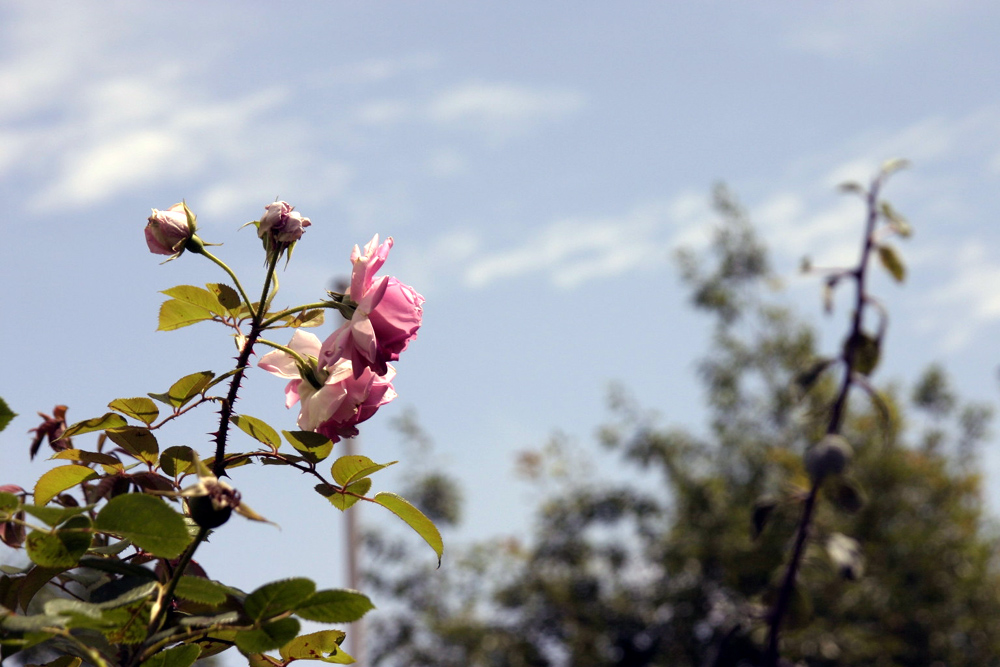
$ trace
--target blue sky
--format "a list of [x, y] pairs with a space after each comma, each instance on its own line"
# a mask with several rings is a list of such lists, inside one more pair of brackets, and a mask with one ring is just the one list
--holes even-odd
[[[773, 253], [791, 300], [820, 322], [819, 285], [794, 273], [804, 253], [825, 264], [854, 260], [862, 210], [833, 187], [847, 178], [867, 178], [886, 157], [905, 156], [915, 162], [886, 192], [917, 230], [902, 248], [912, 274], [903, 288], [882, 279], [874, 285], [893, 313], [882, 380], [913, 378], [930, 360], [946, 363], [965, 395], [995, 404], [1000, 304], [1000, 89], [1000, 7], [989, 2], [873, 1], [862, 3], [721, 2], [243, 3], [0, 3], [0, 189], [4, 202], [0, 344], [7, 350], [0, 393], [20, 415], [0, 436], [4, 481], [30, 485], [51, 463], [25, 461], [33, 413], [65, 402], [71, 421], [96, 416], [112, 398], [163, 391], [180, 375], [223, 365], [234, 352], [224, 332], [204, 324], [174, 333], [154, 332], [161, 289], [223, 279], [211, 264], [190, 255], [163, 266], [145, 250], [141, 231], [149, 211], [184, 199], [199, 216], [203, 239], [226, 243], [218, 252], [250, 285], [259, 280], [261, 254], [251, 230], [236, 231], [278, 195], [314, 221], [282, 280], [281, 303], [314, 301], [348, 266], [350, 248], [377, 233], [396, 238], [386, 269], [427, 297], [424, 329], [397, 365], [399, 398], [363, 428], [360, 449], [378, 461], [405, 455], [387, 422], [410, 407], [437, 443], [435, 462], [466, 481], [467, 526], [454, 541], [526, 531], [532, 491], [512, 477], [515, 451], [541, 445], [555, 428], [586, 446], [603, 418], [607, 382], [619, 381], [668, 422], [699, 428], [701, 412], [695, 367], [709, 324], [687, 310], [670, 256], [679, 245], [703, 245], [713, 220], [707, 201], [712, 184], [723, 179], [742, 197]], [[314, 576], [323, 586], [341, 583], [340, 515], [295, 474], [243, 467], [234, 478], [249, 503], [283, 528], [251, 525], [220, 533], [202, 560], [251, 589], [261, 574]], [[290, 429], [296, 413], [282, 408], [282, 382], [255, 371], [243, 392], [243, 411]], [[213, 426], [208, 411], [160, 440], [200, 446]], [[995, 489], [1000, 458], [988, 450], [982, 462]], [[842, 308], [827, 330], [840, 333], [847, 314]], [[393, 520], [364, 507], [364, 520]], [[298, 545], [293, 551], [274, 546], [275, 538]]]

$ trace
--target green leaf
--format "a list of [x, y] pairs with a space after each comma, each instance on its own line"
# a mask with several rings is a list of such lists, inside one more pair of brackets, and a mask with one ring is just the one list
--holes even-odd
[[43, 665], [42, 667], [80, 667], [82, 660], [81, 658], [68, 655], [63, 655]]
[[20, 508], [21, 504], [19, 497], [12, 493], [0, 492], [0, 521], [8, 517], [16, 512]]
[[181, 407], [208, 387], [215, 375], [212, 371], [204, 371], [185, 376], [173, 384], [165, 394], [149, 394], [150, 397], [177, 408]]
[[751, 534], [753, 539], [757, 539], [763, 531], [767, 524], [774, 510], [778, 504], [776, 500], [772, 498], [761, 498], [755, 503], [752, 514], [752, 529]]
[[160, 306], [158, 331], [167, 331], [174, 330], [214, 318], [213, 313], [199, 306], [183, 301], [175, 299], [169, 299]]
[[102, 465], [107, 473], [124, 469], [122, 462], [114, 456], [97, 452], [75, 449], [67, 449], [55, 453], [50, 459], [53, 460], [67, 460], [76, 461], [87, 464], [98, 464]]
[[331, 472], [336, 482], [342, 486], [346, 486], [353, 482], [372, 474], [396, 463], [396, 461], [384, 464], [377, 464], [367, 457], [359, 455], [339, 457], [332, 465]]
[[0, 431], [3, 431], [13, 418], [18, 415], [12, 411], [4, 400], [0, 397]]
[[443, 553], [443, 542], [437, 527], [423, 513], [403, 498], [393, 493], [382, 492], [374, 496], [373, 501], [390, 510], [404, 521], [428, 543], [437, 555], [439, 567]]
[[880, 358], [880, 340], [863, 332], [859, 332], [847, 340], [846, 346], [854, 345], [854, 352], [852, 369], [866, 376], [870, 375], [878, 365]]
[[58, 616], [43, 614], [39, 614], [26, 616], [22, 615], [11, 614], [6, 616], [0, 617], [0, 628], [12, 632], [22, 632], [39, 631], [49, 627], [63, 627], [68, 619], [64, 616]]
[[292, 618], [285, 618], [262, 625], [260, 629], [237, 632], [235, 639], [235, 644], [243, 653], [261, 653], [280, 648], [291, 641], [298, 635], [300, 628], [299, 620]]
[[60, 508], [62, 507], [47, 507], [31, 505], [25, 505], [23, 508], [25, 512], [39, 519], [50, 526], [57, 526], [72, 517], [89, 511], [94, 505], [79, 507]]
[[148, 598], [160, 590], [161, 584], [157, 581], [151, 581], [145, 577], [140, 578], [124, 579], [117, 579], [114, 583], [124, 587], [117, 588], [122, 592], [115, 597], [95, 604], [98, 608], [105, 610], [121, 608]]
[[193, 305], [217, 315], [223, 318], [227, 314], [226, 310], [220, 302], [218, 296], [215, 292], [191, 285], [179, 285], [163, 291], [161, 293], [173, 298], [184, 303]]
[[260, 419], [246, 415], [234, 415], [229, 419], [232, 423], [256, 440], [271, 447], [273, 450], [277, 450], [281, 444], [281, 440], [277, 432], [269, 425]]
[[244, 611], [251, 620], [257, 622], [294, 609], [314, 594], [315, 590], [315, 583], [309, 579], [303, 578], [291, 578], [265, 584], [249, 594], [244, 601]]
[[878, 255], [881, 263], [897, 282], [902, 282], [905, 280], [906, 268], [894, 247], [886, 244], [878, 245]]
[[205, 285], [216, 297], [219, 303], [234, 316], [242, 304], [242, 300], [239, 294], [235, 289], [224, 283], [210, 283]]
[[358, 620], [375, 607], [367, 596], [352, 590], [336, 589], [318, 591], [295, 609], [295, 614], [307, 620], [328, 623], [350, 623]]
[[149, 398], [143, 397], [135, 397], [133, 398], [122, 398], [116, 399], [109, 403], [108, 407], [119, 412], [150, 425], [155, 421], [159, 414], [159, 410], [156, 406]]
[[[364, 478], [344, 487], [344, 492], [331, 489], [316, 489], [323, 495], [336, 507], [342, 511], [344, 511], [355, 504], [361, 499], [357, 496], [364, 496], [370, 489], [373, 481], [369, 478]], [[358, 495], [348, 495], [353, 493]]]
[[186, 644], [157, 652], [148, 659], [142, 662], [140, 667], [190, 667], [199, 657], [201, 653], [200, 647], [195, 644]]
[[281, 319], [290, 327], [295, 328], [310, 328], [323, 326], [325, 317], [323, 309], [315, 309], [313, 310], [304, 311], [294, 314]]
[[70, 488], [84, 481], [99, 477], [98, 473], [88, 467], [72, 464], [57, 467], [48, 471], [41, 476], [37, 482], [34, 491], [35, 505], [44, 505], [57, 495]]
[[72, 425], [62, 434], [64, 438], [89, 432], [104, 430], [108, 428], [114, 428], [127, 426], [126, 420], [118, 414], [112, 413], [106, 413], [105, 415], [87, 420]]
[[304, 459], [314, 464], [320, 462], [329, 456], [333, 448], [333, 443], [329, 438], [318, 433], [307, 431], [281, 431], [285, 438], [294, 448], [302, 454]]
[[97, 515], [95, 526], [99, 531], [113, 534], [132, 541], [136, 546], [161, 558], [177, 558], [184, 550], [191, 540], [183, 517], [161, 500], [152, 496], [136, 493], [131, 493], [118, 496], [110, 500]]
[[185, 575], [180, 578], [175, 592], [176, 596], [186, 600], [214, 606], [225, 602], [227, 595], [227, 588], [221, 584], [204, 578]]
[[122, 428], [108, 429], [106, 433], [109, 439], [136, 458], [150, 465], [156, 465], [158, 458], [159, 449], [157, 439], [150, 430], [144, 427], [127, 426]]
[[74, 568], [90, 546], [93, 537], [89, 530], [92, 524], [88, 516], [71, 517], [61, 528], [51, 532], [47, 532], [35, 530], [27, 535], [26, 548], [29, 558], [39, 566], [53, 568]]
[[845, 477], [839, 477], [835, 479], [832, 488], [828, 485], [824, 491], [837, 508], [847, 513], [852, 514], [857, 513], [864, 505], [866, 500], [860, 486], [854, 481]]
[[912, 234], [912, 228], [907, 219], [903, 216], [887, 201], [882, 201], [880, 204], [880, 212], [887, 222], [891, 229], [897, 233], [901, 238], [909, 238]]
[[113, 558], [104, 558], [88, 556], [80, 559], [79, 563], [80, 567], [84, 567], [106, 572], [123, 575], [135, 578], [143, 578], [156, 581], [157, 577], [153, 571], [147, 568]]
[[281, 648], [279, 653], [282, 659], [286, 661], [295, 659], [316, 660], [337, 664], [351, 664], [355, 662], [353, 658], [339, 647], [346, 636], [344, 632], [336, 630], [325, 630], [314, 633], [299, 636]]
[[180, 474], [191, 472], [195, 471], [194, 456], [194, 451], [190, 446], [170, 446], [160, 454], [159, 460], [159, 464], [162, 470], [167, 474], [175, 477]]

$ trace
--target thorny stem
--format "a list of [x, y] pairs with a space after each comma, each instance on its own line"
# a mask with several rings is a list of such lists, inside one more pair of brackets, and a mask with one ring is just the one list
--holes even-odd
[[[875, 226], [878, 219], [878, 200], [880, 187], [886, 174], [882, 173], [873, 180], [866, 198], [868, 212], [864, 240], [858, 265], [854, 270], [846, 274], [854, 278], [856, 286], [855, 305], [849, 337], [843, 351], [844, 372], [837, 398], [833, 406], [827, 428], [827, 434], [839, 434], [844, 420], [849, 392], [854, 381], [853, 372], [858, 342], [862, 329], [864, 307], [870, 303], [865, 290], [868, 261], [875, 243]], [[764, 667], [777, 667], [779, 663], [781, 625], [790, 604], [816, 504], [816, 499], [823, 479], [817, 476], [804, 503], [802, 515], [798, 528], [791, 557], [776, 601], [770, 617], [768, 639], [764, 662]]]
[[278, 258], [276, 253], [269, 258], [267, 273], [258, 307], [254, 314], [250, 331], [243, 345], [237, 360], [237, 370], [231, 379], [228, 393], [221, 406], [219, 428], [216, 434], [216, 451], [212, 472], [217, 477], [225, 476], [225, 463], [224, 458], [229, 422], [241, 383], [254, 345], [263, 330], [262, 321], [266, 311], [268, 294]]

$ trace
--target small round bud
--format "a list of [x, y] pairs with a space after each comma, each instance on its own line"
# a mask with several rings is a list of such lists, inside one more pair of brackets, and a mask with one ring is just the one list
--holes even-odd
[[213, 529], [222, 525], [228, 521], [231, 515], [233, 508], [229, 506], [217, 507], [209, 495], [190, 497], [187, 501], [191, 517], [200, 527], [208, 529]]
[[853, 455], [853, 450], [846, 438], [837, 434], [828, 434], [818, 443], [809, 448], [806, 453], [804, 459], [805, 468], [813, 482], [819, 481], [830, 475], [839, 475], [845, 470]]

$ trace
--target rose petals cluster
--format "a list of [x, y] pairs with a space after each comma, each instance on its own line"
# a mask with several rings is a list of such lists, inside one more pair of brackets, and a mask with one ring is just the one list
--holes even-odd
[[397, 397], [392, 384], [396, 371], [388, 362], [398, 360], [400, 354], [416, 336], [422, 320], [424, 298], [411, 287], [392, 277], [375, 275], [385, 262], [393, 243], [391, 238], [381, 245], [376, 234], [363, 250], [355, 246], [351, 255], [353, 266], [351, 284], [345, 302], [353, 311], [349, 320], [322, 343], [314, 334], [297, 330], [287, 346], [295, 355], [282, 350], [272, 351], [260, 359], [259, 367], [290, 381], [286, 387], [286, 408], [300, 403], [298, 426], [301, 430], [318, 432], [334, 441], [359, 434], [357, 425], [373, 416], [379, 408]]
[[147, 244], [150, 251], [155, 254], [170, 255], [174, 257], [179, 256], [183, 251], [187, 242], [193, 238], [196, 230], [195, 217], [183, 202], [174, 205], [164, 211], [153, 209], [144, 231]]
[[380, 246], [377, 233], [362, 251], [356, 244], [351, 255], [353, 270], [348, 296], [357, 305], [350, 320], [327, 339], [321, 351], [320, 362], [328, 364], [339, 358], [350, 359], [356, 377], [360, 377], [366, 367], [378, 374], [385, 374], [388, 361], [396, 361], [416, 336], [422, 320], [424, 298], [411, 287], [400, 282], [395, 277], [381, 276], [376, 278], [375, 274], [384, 263], [393, 244], [391, 236]]
[[[358, 434], [357, 425], [373, 416], [379, 407], [392, 401], [396, 395], [391, 383], [396, 371], [390, 366], [385, 374], [377, 375], [368, 369], [356, 378], [349, 360], [339, 359], [329, 366], [317, 366], [303, 369], [292, 355], [277, 349], [261, 358], [258, 366], [276, 375], [290, 380], [285, 391], [287, 408], [301, 402], [301, 408], [297, 423], [300, 430], [319, 432], [337, 443], [342, 437], [352, 437]], [[299, 330], [293, 336], [288, 347], [307, 360], [315, 362], [320, 352], [321, 342], [315, 335]]]

